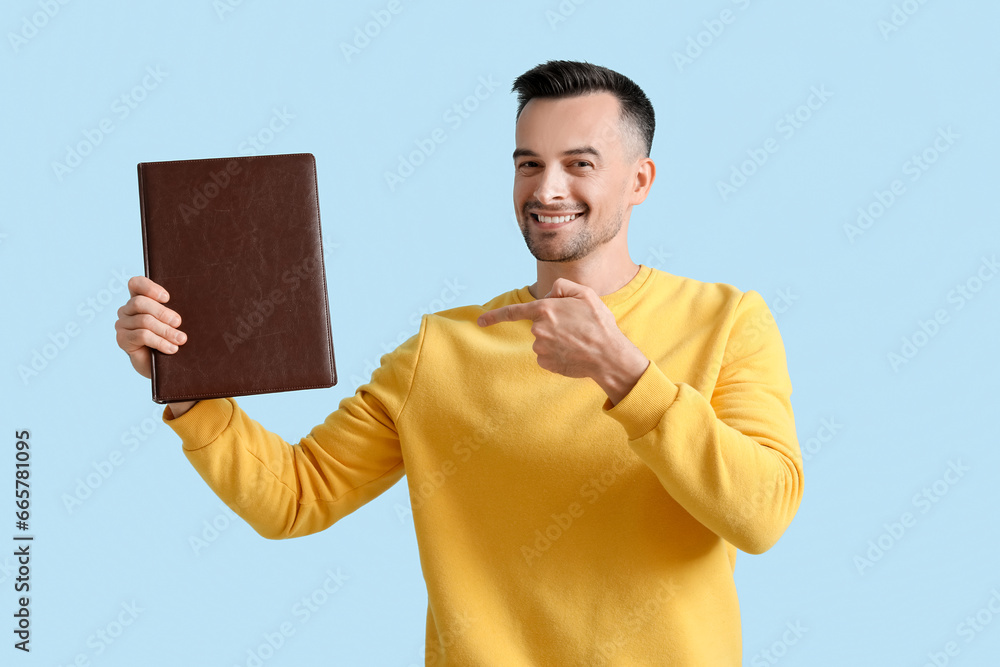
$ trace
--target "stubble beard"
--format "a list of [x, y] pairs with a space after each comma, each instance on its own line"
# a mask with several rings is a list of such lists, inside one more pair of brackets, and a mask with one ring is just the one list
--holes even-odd
[[558, 246], [554, 240], [557, 235], [564, 234], [563, 230], [544, 231], [533, 226], [534, 220], [526, 211], [527, 204], [522, 212], [519, 225], [527, 247], [536, 260], [550, 262], [569, 262], [581, 259], [616, 237], [622, 226], [624, 217], [624, 208], [618, 208], [611, 223], [603, 227], [603, 233], [595, 237], [593, 222], [589, 216], [590, 210], [588, 209], [580, 227], [572, 236]]

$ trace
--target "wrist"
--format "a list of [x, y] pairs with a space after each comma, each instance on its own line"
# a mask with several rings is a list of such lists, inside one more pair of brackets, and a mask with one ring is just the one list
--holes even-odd
[[647, 369], [651, 362], [642, 352], [628, 340], [621, 354], [610, 356], [599, 373], [592, 377], [607, 395], [611, 402], [612, 406], [621, 401], [632, 389]]
[[172, 415], [172, 418], [178, 418], [186, 412], [198, 402], [196, 401], [184, 401], [178, 402], [169, 403], [168, 406]]

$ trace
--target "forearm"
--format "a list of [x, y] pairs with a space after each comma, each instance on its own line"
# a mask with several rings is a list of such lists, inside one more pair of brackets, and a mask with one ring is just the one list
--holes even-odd
[[200, 400], [194, 408], [167, 423], [181, 438], [185, 456], [210, 488], [231, 508], [261, 535], [270, 539], [280, 539], [312, 534], [328, 527], [387, 489], [403, 475], [397, 434], [381, 421], [371, 418], [373, 412], [378, 414], [378, 405], [354, 398], [343, 401], [341, 407], [293, 446], [252, 419], [231, 398]]
[[747, 553], [760, 553], [770, 548], [786, 529], [797, 511], [802, 496], [803, 475], [799, 450], [789, 406], [776, 398], [770, 408], [751, 411], [735, 408], [722, 410], [718, 415], [709, 400], [688, 384], [675, 385], [655, 366], [650, 368], [630, 394], [608, 412], [625, 425], [631, 447], [656, 475], [667, 493], [708, 529]]
[[[294, 512], [299, 500], [291, 491], [300, 485], [294, 480], [295, 466], [289, 466], [291, 445], [250, 419], [232, 399], [210, 399], [202, 401], [170, 404], [170, 411], [178, 410], [173, 419], [166, 422], [181, 438], [185, 456], [209, 487], [231, 508], [262, 536], [274, 539], [290, 535], [288, 516]], [[190, 412], [196, 403], [198, 409]]]

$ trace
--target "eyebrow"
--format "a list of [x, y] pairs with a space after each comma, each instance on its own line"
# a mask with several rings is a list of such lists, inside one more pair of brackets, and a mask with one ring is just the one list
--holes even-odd
[[[602, 157], [599, 151], [595, 148], [591, 146], [584, 146], [578, 148], [570, 149], [562, 153], [563, 156], [585, 155], [589, 154], [595, 156], [598, 160]], [[540, 157], [537, 153], [531, 150], [522, 148], [518, 148], [512, 153], [514, 161], [520, 157]]]

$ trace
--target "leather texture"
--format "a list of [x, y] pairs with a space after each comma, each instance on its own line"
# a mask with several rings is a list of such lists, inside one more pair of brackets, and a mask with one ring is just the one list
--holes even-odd
[[323, 257], [315, 158], [311, 153], [138, 163], [138, 174], [145, 274], [171, 294], [168, 305], [182, 316], [180, 328], [189, 338], [173, 355], [152, 350], [152, 398], [159, 403], [331, 387], [337, 383]]

